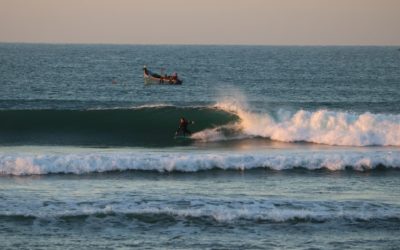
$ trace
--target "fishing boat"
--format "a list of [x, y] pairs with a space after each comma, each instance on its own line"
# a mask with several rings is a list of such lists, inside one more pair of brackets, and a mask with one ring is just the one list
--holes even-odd
[[162, 74], [158, 74], [154, 73], [149, 70], [148, 70], [146, 66], [143, 67], [144, 77], [144, 83], [147, 84], [163, 84], [176, 85], [180, 85], [184, 82], [180, 79], [179, 80], [177, 73], [175, 73], [171, 75]]

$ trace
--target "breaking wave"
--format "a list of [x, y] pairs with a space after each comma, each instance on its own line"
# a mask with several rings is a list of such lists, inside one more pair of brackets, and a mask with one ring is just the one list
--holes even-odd
[[284, 142], [307, 142], [330, 145], [353, 146], [400, 146], [400, 115], [386, 114], [373, 114], [368, 112], [360, 114], [345, 112], [322, 110], [313, 111], [299, 110], [295, 112], [280, 110], [273, 115], [264, 112], [252, 112], [242, 103], [228, 101], [215, 104], [216, 108], [231, 112], [239, 117], [239, 121], [223, 126], [203, 130], [193, 135], [193, 138], [204, 141], [210, 141], [236, 139], [251, 137], [261, 137]]
[[[285, 110], [263, 111], [254, 111], [242, 102], [228, 100], [219, 102], [212, 106], [180, 107], [164, 104], [145, 105], [131, 108], [119, 108], [84, 110], [0, 110], [0, 145], [62, 145], [95, 146], [122, 146], [167, 147], [181, 145], [189, 145], [195, 141], [202, 142], [234, 140], [254, 137], [283, 142], [305, 142], [330, 145], [351, 146], [400, 146], [400, 114], [393, 114], [353, 113], [344, 111], [322, 110], [309, 111], [305, 110], [289, 111]], [[191, 136], [192, 140], [178, 141], [173, 138], [178, 125], [178, 119], [183, 116], [196, 122], [189, 128], [195, 133]]]
[[350, 169], [358, 171], [372, 170], [378, 168], [400, 168], [400, 151], [375, 151], [369, 152], [347, 151], [294, 151], [251, 152], [247, 153], [233, 152], [204, 152], [200, 151], [186, 152], [171, 152], [167, 151], [153, 152], [146, 151], [118, 152], [103, 151], [95, 152], [53, 153], [49, 152], [41, 153], [0, 153], [0, 175], [33, 175], [56, 174], [84, 174], [100, 172], [135, 170], [140, 171], [173, 172], [196, 172], [216, 169], [227, 170], [247, 170], [261, 168], [276, 170], [285, 170], [299, 168], [310, 170], [324, 169], [334, 171]]

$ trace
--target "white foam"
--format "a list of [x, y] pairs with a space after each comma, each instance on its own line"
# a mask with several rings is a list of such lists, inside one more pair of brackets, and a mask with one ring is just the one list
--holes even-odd
[[400, 151], [392, 151], [388, 150], [380, 151], [338, 151], [286, 150], [259, 152], [235, 152], [185, 151], [181, 152], [167, 151], [152, 152], [142, 151], [125, 151], [93, 150], [86, 152], [71, 152], [67, 153], [57, 152], [0, 152], [0, 175], [34, 175], [57, 173], [83, 174], [87, 173], [113, 171], [136, 170], [166, 172], [178, 171], [183, 172], [194, 172], [213, 169], [234, 170], [246, 170], [256, 168], [266, 168], [276, 170], [282, 170], [300, 167], [311, 170], [320, 169], [326, 169], [334, 171], [343, 170], [348, 167], [358, 171], [362, 171], [382, 166], [389, 168], [400, 168]]
[[[236, 130], [247, 136], [253, 137], [255, 136], [269, 138], [273, 140], [287, 142], [296, 142], [300, 141], [331, 145], [354, 146], [368, 146], [372, 145], [381, 146], [400, 146], [400, 115], [382, 114], [373, 114], [368, 112], [361, 114], [325, 110], [311, 111], [300, 110], [293, 113], [286, 111], [278, 112], [276, 119], [267, 113], [257, 113], [249, 111], [246, 104], [236, 101], [224, 101], [216, 104], [215, 107], [237, 114], [240, 118], [240, 121], [229, 126], [236, 126]], [[206, 141], [210, 141], [222, 139], [227, 139], [225, 135], [221, 134], [218, 129], [198, 132], [192, 138]]]

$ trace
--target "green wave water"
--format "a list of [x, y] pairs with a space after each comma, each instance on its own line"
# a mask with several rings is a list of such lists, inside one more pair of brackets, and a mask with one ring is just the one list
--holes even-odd
[[172, 146], [182, 142], [174, 139], [174, 134], [177, 129], [180, 117], [185, 117], [196, 122], [188, 129], [195, 132], [229, 123], [238, 119], [235, 115], [215, 108], [203, 107], [148, 106], [137, 108], [121, 109], [77, 110], [0, 110], [0, 144], [5, 145], [73, 145], [96, 146]]

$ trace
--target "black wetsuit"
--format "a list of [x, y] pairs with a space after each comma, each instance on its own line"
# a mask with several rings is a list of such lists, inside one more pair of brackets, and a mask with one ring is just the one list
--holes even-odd
[[187, 128], [189, 124], [189, 121], [186, 120], [180, 121], [179, 127], [177, 131], [176, 132], [177, 136], [180, 133], [182, 133], [183, 136], [186, 136], [186, 134], [190, 135], [191, 133], [192, 132], [187, 129]]

